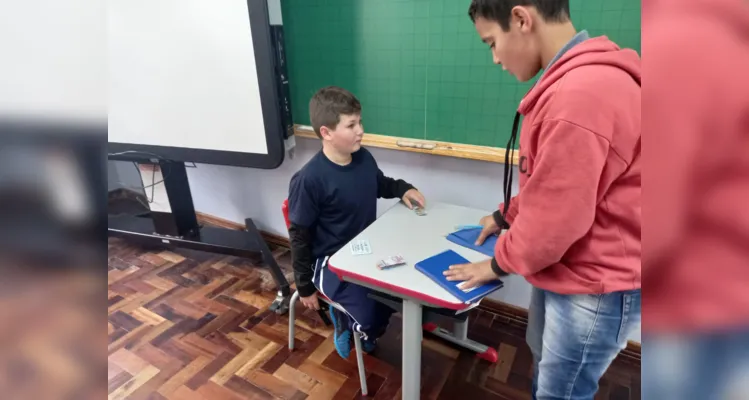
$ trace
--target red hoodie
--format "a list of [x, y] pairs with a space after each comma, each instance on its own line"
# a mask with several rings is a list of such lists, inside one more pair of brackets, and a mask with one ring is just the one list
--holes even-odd
[[643, 128], [647, 133], [645, 151], [648, 168], [644, 181], [646, 188], [643, 269], [646, 281], [642, 308], [643, 332], [722, 330], [749, 326], [749, 82], [746, 75], [749, 70], [749, 2], [742, 0], [660, 0], [643, 2], [643, 51], [648, 80], [644, 88]]
[[640, 158], [641, 120], [640, 60], [635, 50], [623, 50], [604, 36], [586, 40], [568, 51], [548, 69], [521, 102], [518, 110], [524, 117], [520, 135], [519, 194], [511, 200], [506, 219], [512, 226], [497, 242], [495, 253], [498, 265], [506, 271], [524, 276], [533, 286], [562, 294], [606, 293], [641, 288], [641, 203], [641, 162]]

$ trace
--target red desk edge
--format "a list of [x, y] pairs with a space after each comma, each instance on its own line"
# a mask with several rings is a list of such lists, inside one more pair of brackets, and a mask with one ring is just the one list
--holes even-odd
[[338, 269], [329, 262], [327, 267], [338, 276], [343, 281], [342, 277], [349, 277], [370, 284], [375, 287], [378, 287], [422, 301], [443, 308], [459, 311], [467, 308], [472, 305], [460, 302], [452, 303], [426, 295], [422, 293], [411, 290], [373, 279], [369, 277], [351, 272]]

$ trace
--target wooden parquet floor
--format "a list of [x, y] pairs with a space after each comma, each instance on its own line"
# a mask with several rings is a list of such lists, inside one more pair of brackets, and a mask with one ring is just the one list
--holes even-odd
[[[238, 400], [243, 399], [352, 399], [361, 397], [355, 358], [341, 359], [334, 350], [331, 329], [324, 325], [316, 314], [297, 308], [296, 351], [287, 350], [288, 317], [275, 315], [267, 309], [275, 295], [273, 282], [257, 261], [185, 250], [144, 249], [118, 239], [110, 239], [108, 266], [108, 388], [110, 399]], [[468, 336], [498, 349], [500, 361], [493, 365], [426, 335], [423, 345], [422, 376], [422, 399], [530, 399], [531, 358], [522, 330], [485, 311], [474, 309]], [[374, 356], [364, 356], [371, 399], [400, 399], [400, 319], [394, 315], [388, 332]], [[639, 366], [617, 359], [601, 381], [601, 389], [596, 399], [639, 399], [640, 376]], [[290, 255], [280, 248], [273, 250], [283, 268], [289, 271]]]

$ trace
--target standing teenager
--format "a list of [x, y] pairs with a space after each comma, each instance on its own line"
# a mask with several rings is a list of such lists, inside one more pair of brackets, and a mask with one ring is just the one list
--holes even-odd
[[[479, 241], [503, 229], [508, 229], [497, 242], [494, 258], [485, 262], [455, 266], [445, 273], [451, 280], [468, 280], [472, 286], [509, 274], [522, 275], [534, 287], [530, 306], [527, 339], [534, 358], [533, 398], [538, 399], [594, 399], [600, 378], [640, 324], [641, 250], [641, 171], [640, 140], [641, 88], [640, 59], [634, 50], [620, 48], [606, 37], [590, 38], [586, 31], [577, 31], [570, 21], [569, 0], [472, 0], [469, 15], [481, 39], [490, 49], [494, 62], [522, 82], [530, 80], [543, 69], [541, 77], [519, 104], [507, 150], [504, 183], [504, 201], [495, 213], [482, 219], [483, 231]], [[519, 133], [519, 194], [511, 199], [512, 173], [509, 161]], [[522, 115], [522, 131], [517, 130]]]

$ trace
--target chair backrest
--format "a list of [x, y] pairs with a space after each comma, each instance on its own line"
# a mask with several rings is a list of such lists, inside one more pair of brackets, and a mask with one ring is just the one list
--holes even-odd
[[288, 206], [288, 199], [285, 199], [282, 204], [282, 211], [285, 223], [287, 227], [287, 229], [290, 228], [290, 224]]

